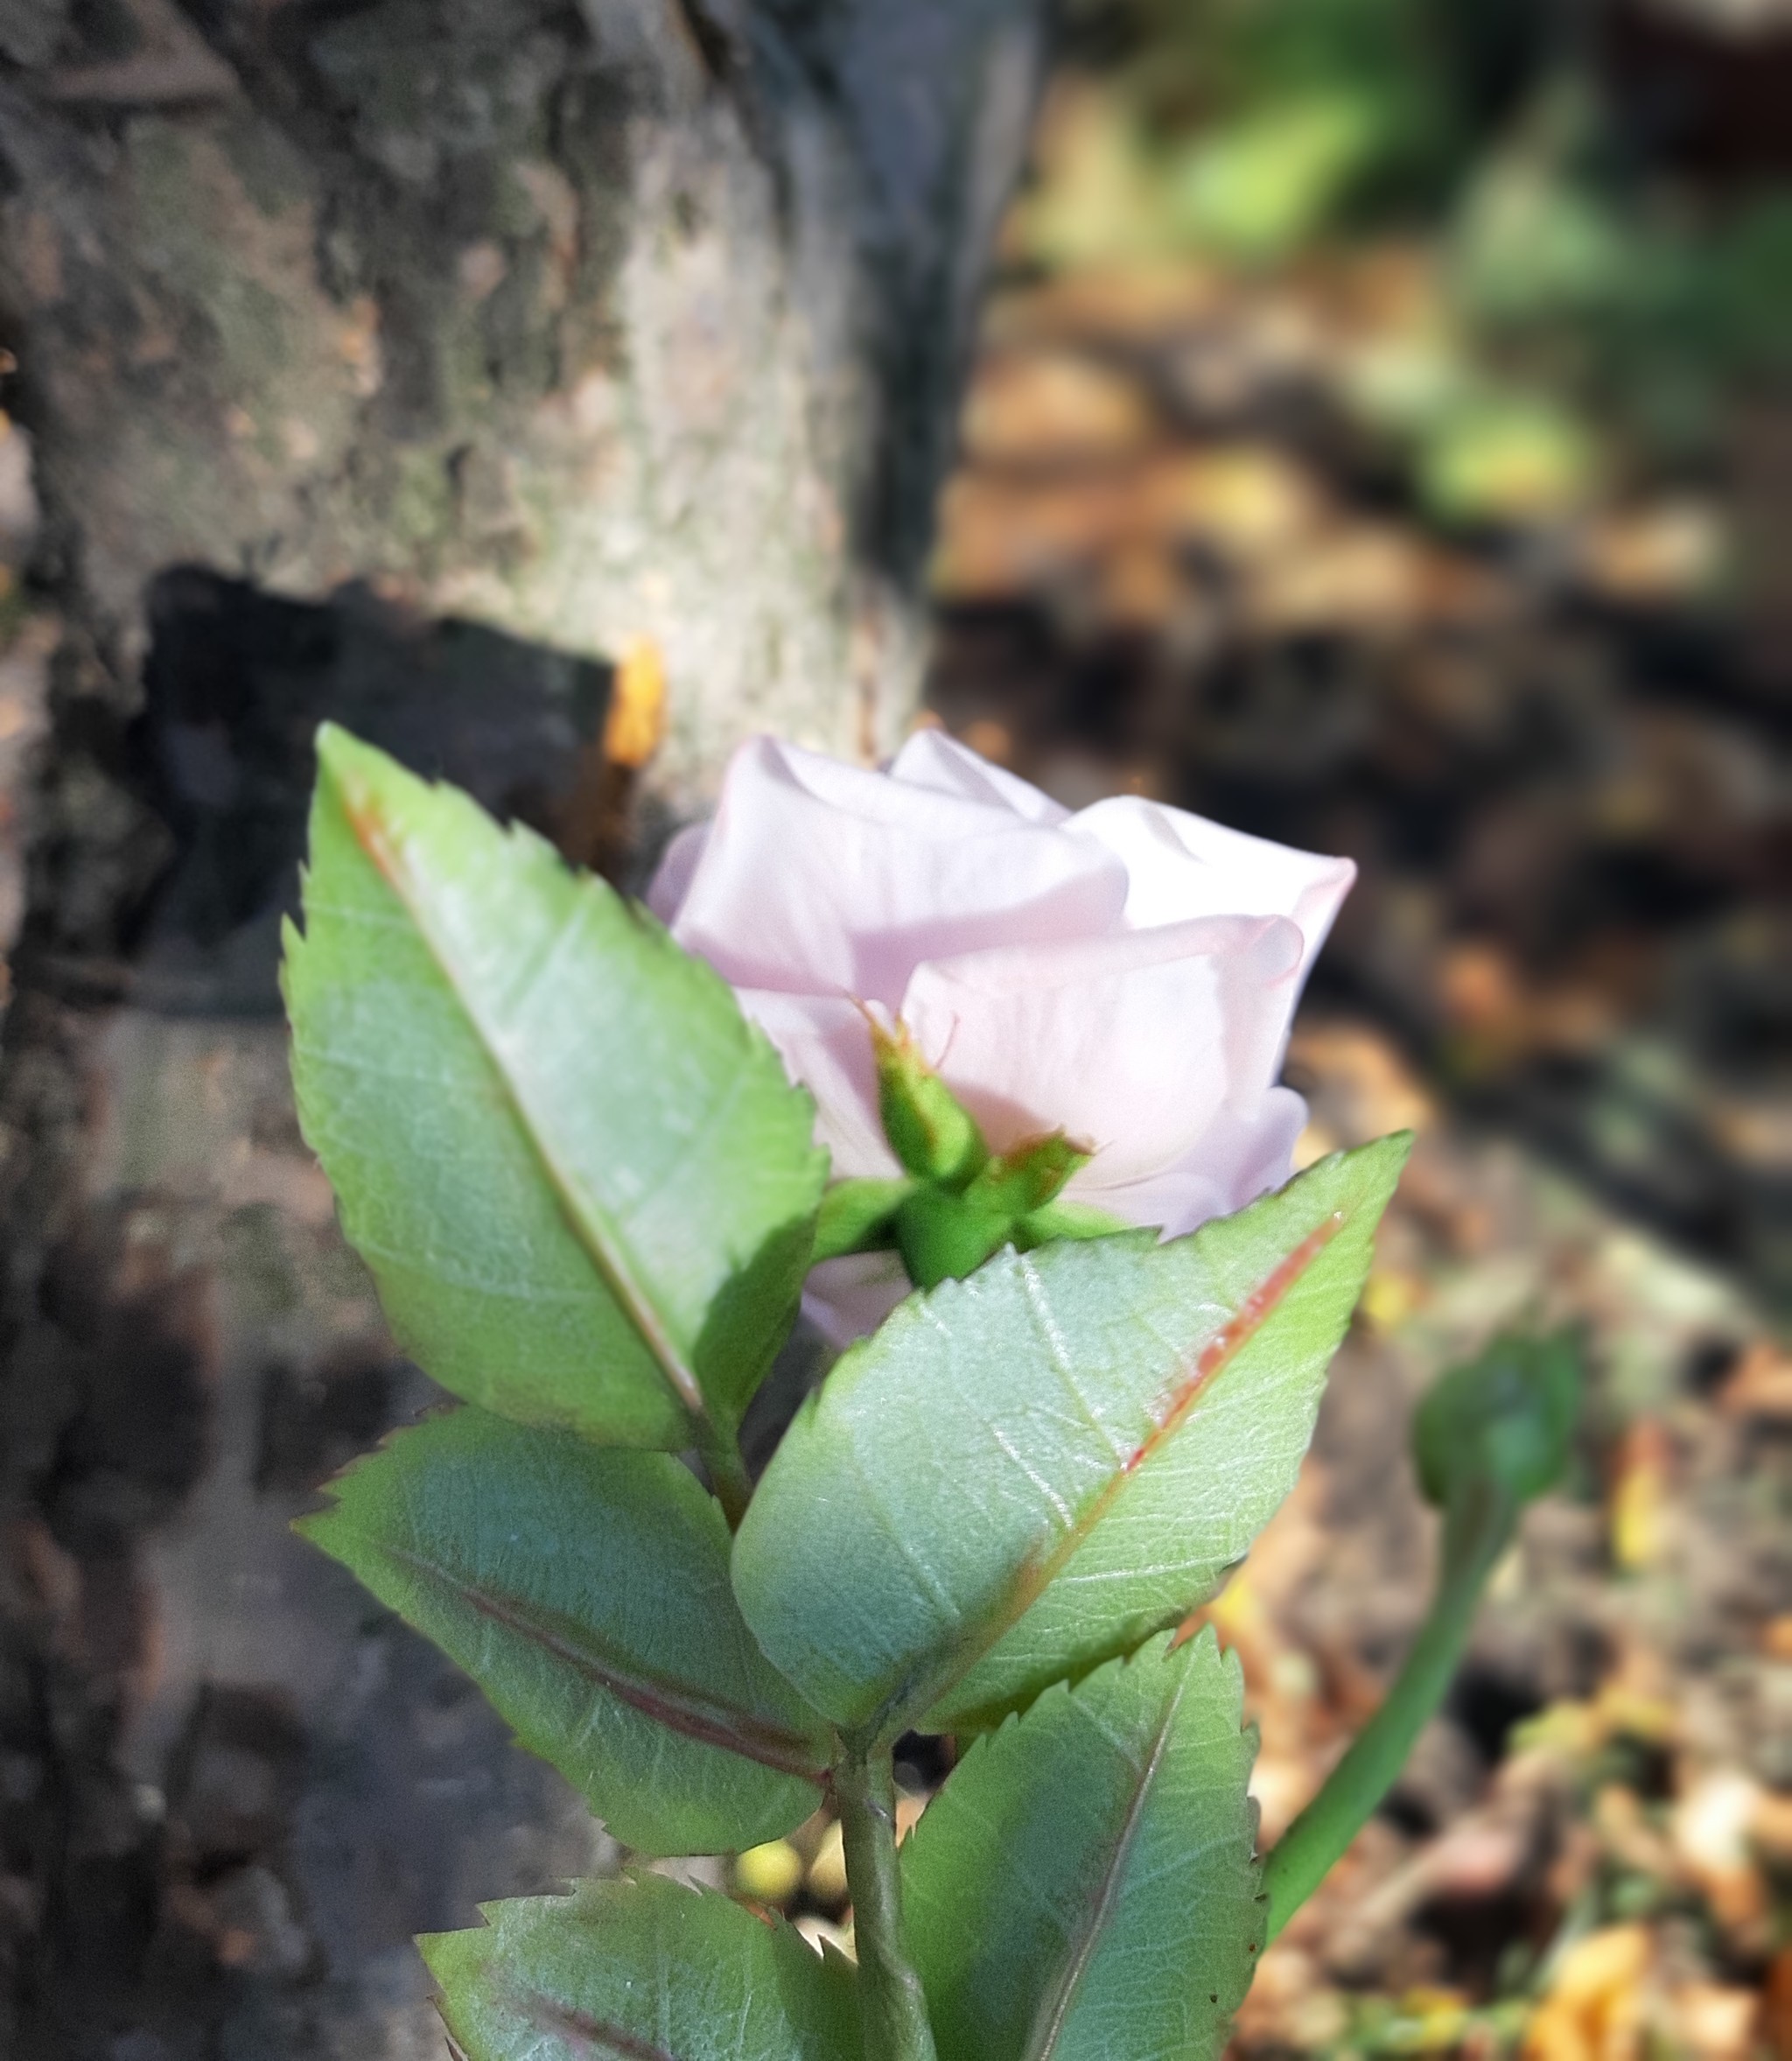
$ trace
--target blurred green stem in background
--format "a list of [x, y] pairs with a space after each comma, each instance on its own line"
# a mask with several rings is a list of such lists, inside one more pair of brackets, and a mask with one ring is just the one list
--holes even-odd
[[1263, 1883], [1269, 1903], [1268, 1938], [1272, 1941], [1320, 1884], [1392, 1787], [1425, 1723], [1441, 1706], [1467, 1642], [1485, 1583], [1513, 1539], [1523, 1506], [1554, 1484], [1566, 1465], [1581, 1392], [1579, 1355], [1569, 1336], [1500, 1338], [1478, 1360], [1444, 1375], [1423, 1401], [1414, 1421], [1414, 1456], [1424, 1493], [1444, 1514], [1438, 1585], [1431, 1610], [1391, 1690], [1311, 1804], [1298, 1817], [1268, 1858]]

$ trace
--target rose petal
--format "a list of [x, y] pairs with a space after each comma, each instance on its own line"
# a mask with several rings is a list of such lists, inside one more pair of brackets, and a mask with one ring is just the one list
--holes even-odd
[[1054, 826], [1068, 819], [1069, 811], [1030, 783], [985, 760], [935, 727], [918, 731], [908, 739], [888, 768], [891, 779], [972, 800], [1004, 805], [1029, 821]]
[[1195, 815], [1133, 796], [1104, 800], [1078, 813], [1066, 826], [1070, 836], [1093, 839], [1124, 860], [1130, 878], [1125, 921], [1129, 929], [1145, 929], [1202, 915], [1232, 914], [1285, 915], [1298, 926], [1305, 943], [1298, 979], [1304, 980], [1356, 874], [1354, 861], [1305, 852], [1219, 825]]
[[1146, 1180], [1118, 1186], [1101, 1181], [1098, 1160], [1073, 1177], [1065, 1190], [1067, 1197], [1103, 1208], [1128, 1223], [1159, 1226], [1167, 1237], [1185, 1235], [1212, 1217], [1231, 1214], [1291, 1178], [1293, 1148], [1307, 1121], [1307, 1104], [1294, 1090], [1272, 1087], [1250, 1108], [1222, 1107], [1199, 1141], [1179, 1163]]
[[696, 823], [678, 831], [667, 845], [644, 898], [650, 911], [669, 928], [675, 923], [684, 901], [708, 839], [710, 824]]
[[830, 1150], [833, 1178], [899, 1175], [902, 1169], [885, 1139], [878, 1111], [874, 1057], [870, 1027], [863, 1011], [845, 998], [799, 996], [752, 989], [736, 991], [742, 1010], [762, 1027], [777, 1048], [792, 1080], [808, 1088], [817, 1104], [816, 1141]]
[[998, 1151], [1032, 1133], [1060, 1128], [1096, 1147], [1099, 1184], [1109, 1187], [1158, 1174], [1194, 1150], [1228, 1103], [1251, 1108], [1270, 1085], [1294, 999], [1302, 937], [1287, 918], [1225, 916], [1054, 946], [1010, 947], [930, 962], [915, 970], [901, 1009], [925, 1055], [981, 1121]]
[[[937, 729], [927, 729], [912, 735], [888, 768], [888, 777], [969, 800], [1006, 809], [1029, 821], [1053, 826], [1066, 821], [1070, 812], [1031, 784], [984, 760]], [[708, 822], [690, 824], [675, 834], [665, 849], [644, 899], [652, 912], [668, 926], [676, 920], [709, 835]]]
[[892, 1251], [849, 1254], [821, 1264], [809, 1272], [802, 1299], [803, 1314], [830, 1343], [842, 1349], [875, 1330], [912, 1289], [900, 1257]]
[[1096, 839], [1071, 838], [1019, 818], [1009, 808], [898, 781], [763, 739], [743, 745], [730, 765], [717, 814], [674, 928], [680, 943], [705, 957], [736, 986], [800, 993], [850, 995], [894, 1006], [917, 963], [998, 944], [1104, 935], [1117, 929], [1127, 889], [1124, 865]]

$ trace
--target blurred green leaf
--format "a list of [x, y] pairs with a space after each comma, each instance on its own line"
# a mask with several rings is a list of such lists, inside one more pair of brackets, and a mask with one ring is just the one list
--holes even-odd
[[1458, 294], [1472, 313], [1494, 323], [1510, 324], [1545, 318], [1583, 319], [1620, 304], [1634, 289], [1634, 273], [1639, 255], [1634, 224], [1627, 224], [1613, 199], [1586, 175], [1586, 166], [1597, 154], [1601, 109], [1585, 81], [1572, 73], [1550, 78], [1537, 88], [1514, 131], [1479, 169], [1464, 194], [1452, 229], [1451, 263]]
[[874, 1337], [845, 1354], [785, 1436], [737, 1538], [732, 1572], [744, 1612], [766, 1653], [817, 1707], [845, 1726], [988, 1727], [1058, 1679], [1133, 1649], [1211, 1595], [1291, 1487], [1311, 1432], [1325, 1375], [1365, 1278], [1376, 1227], [1410, 1145], [1404, 1134], [1320, 1162], [1278, 1194], [1166, 1245], [1146, 1230], [999, 1256], [970, 1279], [909, 1300]]
[[592, 876], [576, 874], [527, 829], [501, 830], [462, 793], [420, 782], [377, 752], [329, 726], [320, 733], [302, 937], [289, 926], [284, 972], [301, 1124], [336, 1191], [346, 1234], [372, 1269], [399, 1341], [438, 1380], [467, 1399], [527, 1421], [566, 1423], [604, 1442], [678, 1448], [737, 1420], [793, 1321], [827, 1163], [812, 1146], [813, 1110], [720, 978]]
[[1170, 194], [1178, 223], [1198, 242], [1238, 257], [1258, 261], [1283, 256], [1310, 237], [1332, 214], [1376, 145], [1380, 105], [1372, 94], [1314, 93], [1246, 116], [1204, 139], [1178, 160]]
[[570, 1896], [510, 1901], [483, 1906], [484, 1928], [424, 1936], [418, 1944], [443, 1993], [442, 2010], [450, 2032], [468, 2061], [856, 2061], [861, 2050], [853, 1972], [840, 1955], [818, 1956], [782, 1921], [765, 1921], [724, 1897], [652, 1877], [583, 1882]]
[[1478, 386], [1440, 413], [1424, 436], [1418, 459], [1419, 486], [1436, 513], [1451, 520], [1525, 522], [1559, 520], [1582, 509], [1592, 498], [1599, 481], [1601, 457], [1597, 439], [1585, 419], [1542, 394]]
[[1242, 1674], [1210, 1629], [1172, 1651], [1169, 1634], [1081, 1683], [1048, 1690], [1026, 1714], [980, 1740], [952, 1774], [902, 1850], [907, 1934], [932, 2014], [941, 2061], [1110, 2061], [1120, 2056], [1208, 2061], [1223, 2050], [1233, 2014], [1248, 1989], [1265, 1924], [1254, 1849], [1257, 1812], [1247, 1791], [1256, 1739], [1241, 1730]]
[[566, 1431], [522, 1427], [466, 1406], [402, 1432], [331, 1484], [335, 1504], [298, 1527], [470, 1673], [528, 1749], [556, 1765], [625, 1844], [657, 1854], [742, 1849], [787, 1832], [818, 1806], [830, 1755], [827, 1729], [760, 1654], [734, 1602], [728, 1578], [729, 1532], [719, 1509], [686, 1468], [668, 1455], [596, 1448]]

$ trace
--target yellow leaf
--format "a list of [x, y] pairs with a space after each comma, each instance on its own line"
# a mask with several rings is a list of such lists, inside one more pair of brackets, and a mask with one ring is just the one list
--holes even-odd
[[649, 760], [663, 738], [667, 686], [663, 659], [658, 644], [644, 635], [633, 640], [626, 648], [615, 670], [605, 732], [605, 756], [612, 764], [637, 769]]

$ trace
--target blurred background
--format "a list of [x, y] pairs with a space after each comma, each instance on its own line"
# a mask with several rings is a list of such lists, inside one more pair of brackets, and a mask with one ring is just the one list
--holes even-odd
[[[1740, 0], [1066, 0], [1048, 47], [1032, 7], [694, 7], [669, 41], [648, 6], [592, 4], [592, 60], [555, 6], [508, 0], [482, 30], [455, 7], [0, 4], [0, 340], [10, 347], [0, 474], [0, 925], [16, 943], [3, 1080], [8, 1353], [0, 1397], [0, 2051], [121, 2061], [439, 2054], [408, 1934], [616, 1857], [550, 1773], [514, 1756], [471, 1689], [284, 1532], [317, 1481], [432, 1392], [394, 1356], [291, 1121], [271, 971], [301, 833], [311, 726], [329, 712], [636, 883], [673, 821], [698, 809], [733, 736], [763, 724], [866, 758], [933, 721], [1072, 804], [1140, 792], [1361, 867], [1297, 1027], [1289, 1073], [1313, 1105], [1302, 1159], [1409, 1124], [1421, 1135], [1299, 1491], [1210, 1613], [1248, 1667], [1266, 1833], [1289, 1822], [1382, 1692], [1425, 1606], [1432, 1546], [1404, 1451], [1410, 1399], [1506, 1321], [1576, 1325], [1591, 1379], [1576, 1469], [1497, 1574], [1467, 1668], [1389, 1805], [1265, 1962], [1237, 2033], [1240, 2055], [1792, 2061], [1792, 6]], [[710, 1875], [825, 1930], [844, 1918], [837, 1837], [823, 1823]], [[916, 1749], [911, 1810], [944, 1764]], [[760, 128], [785, 135], [760, 198]]]
[[1010, 221], [934, 574], [944, 625], [932, 700], [946, 720], [1072, 797], [1129, 785], [1276, 838], [1353, 855], [1363, 875], [1326, 964], [1329, 985], [1396, 1028], [1453, 1102], [1519, 1130], [1641, 1216], [1782, 1294], [1792, 1286], [1784, 1179], [1788, 1147], [1783, 730], [1792, 656], [1786, 618], [1786, 397], [1792, 358], [1792, 156], [1781, 120], [1792, 55], [1768, 10], [1467, 6], [1404, 0], [1152, 6], [1087, 5], [1045, 107], [1031, 186]]
[[931, 574], [941, 628], [928, 701], [956, 733], [1074, 804], [1130, 790], [1357, 861], [1362, 874], [1308, 994], [1290, 1067], [1314, 1103], [1306, 1154], [1415, 1122], [1422, 1137], [1301, 1492], [1211, 1613], [1244, 1652], [1264, 1740], [1257, 1786], [1270, 1833], [1306, 1800], [1418, 1620], [1426, 1563], [1401, 1445], [1406, 1397], [1494, 1322], [1549, 1311], [1585, 1326], [1594, 1386], [1578, 1480], [1535, 1520], [1495, 1587], [1471, 1665], [1388, 1808], [1265, 1963], [1238, 2033], [1245, 2053], [1746, 2056], [1792, 2053], [1792, 1364], [1765, 1328], [1792, 1292], [1792, 944], [1786, 744], [1792, 659], [1792, 11], [1763, 3], [1486, 6], [1450, 0], [1083, 0], [1045, 100], [1026, 186], [1008, 219]]

